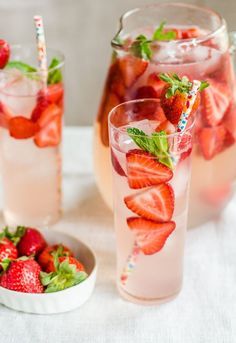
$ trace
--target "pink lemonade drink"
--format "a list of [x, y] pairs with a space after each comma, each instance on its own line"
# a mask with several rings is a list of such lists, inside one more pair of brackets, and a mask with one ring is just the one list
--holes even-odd
[[[192, 79], [207, 80], [211, 86], [202, 93], [195, 134], [195, 143], [193, 151], [193, 171], [191, 180], [190, 195], [191, 199], [189, 217], [191, 226], [197, 225], [217, 216], [231, 198], [235, 181], [236, 171], [235, 157], [236, 153], [236, 113], [234, 84], [235, 80], [231, 61], [226, 24], [219, 15], [208, 9], [185, 4], [175, 4], [157, 4], [128, 12], [121, 19], [121, 26], [119, 31], [112, 42], [113, 54], [95, 127], [94, 149], [95, 167], [97, 183], [102, 195], [108, 206], [112, 207], [111, 179], [109, 171], [109, 144], [107, 124], [108, 113], [115, 106], [125, 101], [144, 98], [160, 98], [164, 85], [163, 81], [158, 78], [159, 73], [175, 73], [181, 76], [185, 75]], [[167, 125], [171, 122], [168, 117], [163, 117], [163, 124]]]
[[60, 149], [62, 129], [64, 87], [62, 70], [64, 63], [64, 59], [62, 55], [54, 51], [48, 51], [48, 72], [46, 86], [42, 81], [41, 75], [36, 66], [37, 60], [37, 49], [33, 48], [16, 46], [11, 48], [9, 61], [0, 72], [0, 169], [2, 180], [4, 205], [3, 212], [5, 220], [8, 225], [29, 225], [41, 226], [50, 224], [58, 220], [61, 208], [61, 154]]
[[188, 200], [191, 160], [193, 121], [189, 121], [187, 129], [182, 133], [174, 133], [169, 135], [162, 129], [163, 113], [158, 99], [145, 99], [127, 102], [117, 106], [110, 113], [109, 122], [114, 202], [114, 214], [117, 243], [117, 284], [120, 294], [126, 299], [133, 302], [149, 304], [162, 302], [172, 298], [180, 291], [182, 283], [184, 246], [188, 211]]

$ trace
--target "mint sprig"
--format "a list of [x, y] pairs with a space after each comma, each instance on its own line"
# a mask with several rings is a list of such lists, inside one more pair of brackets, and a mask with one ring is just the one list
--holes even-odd
[[23, 62], [19, 61], [16, 61], [12, 60], [14, 61], [9, 61], [6, 66], [7, 69], [17, 69], [23, 73], [26, 73], [37, 72], [37, 69]]
[[[183, 93], [188, 94], [192, 88], [192, 82], [190, 82], [188, 78], [185, 76], [181, 78], [176, 74], [172, 74], [162, 73], [158, 75], [160, 79], [170, 85], [166, 92], [166, 98], [169, 98], [175, 95], [177, 91], [181, 93]], [[201, 91], [208, 87], [209, 83], [206, 81], [201, 81], [201, 85], [200, 86], [199, 91]]]
[[47, 83], [50, 85], [50, 84], [54, 84], [58, 83], [62, 81], [62, 75], [61, 70], [56, 68], [61, 62], [57, 58], [53, 58], [50, 64], [48, 69], [55, 69], [50, 71], [49, 70]]
[[152, 39], [148, 39], [145, 35], [140, 35], [136, 37], [131, 46], [131, 51], [135, 56], [146, 60], [150, 60], [152, 56], [152, 50], [150, 44], [157, 41], [172, 40], [176, 38], [176, 34], [175, 32], [170, 30], [165, 32], [164, 29], [165, 22], [162, 22], [158, 28], [155, 31], [153, 35]]
[[167, 136], [165, 131], [155, 132], [154, 134], [153, 132], [151, 136], [146, 135], [143, 131], [136, 128], [127, 128], [127, 132], [128, 134], [139, 148], [145, 151], [150, 153], [154, 156], [157, 157], [159, 162], [165, 165], [171, 169], [173, 169], [173, 164], [169, 151], [169, 146]]

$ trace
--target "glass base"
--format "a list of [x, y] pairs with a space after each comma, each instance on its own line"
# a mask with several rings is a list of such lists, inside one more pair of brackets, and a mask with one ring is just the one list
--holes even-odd
[[150, 306], [153, 305], [158, 305], [171, 301], [177, 297], [181, 290], [181, 288], [175, 293], [170, 295], [166, 297], [160, 298], [144, 298], [136, 297], [130, 294], [123, 289], [121, 287], [117, 286], [118, 290], [119, 293], [124, 300], [137, 304]]
[[59, 212], [52, 214], [54, 215], [49, 215], [43, 218], [42, 217], [38, 218], [34, 217], [30, 218], [29, 216], [28, 218], [16, 215], [11, 212], [7, 211], [3, 211], [3, 215], [4, 221], [8, 226], [13, 227], [20, 225], [24, 226], [39, 227], [46, 227], [50, 225], [52, 225], [56, 223], [60, 220], [62, 214], [60, 210]]

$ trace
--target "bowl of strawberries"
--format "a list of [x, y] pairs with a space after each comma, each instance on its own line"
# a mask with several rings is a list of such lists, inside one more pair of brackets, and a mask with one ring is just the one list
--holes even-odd
[[15, 310], [29, 313], [42, 314], [49, 314], [66, 312], [74, 309], [82, 305], [88, 300], [92, 293], [95, 285], [97, 268], [95, 255], [91, 249], [84, 243], [77, 239], [67, 234], [52, 230], [46, 229], [41, 230], [28, 227], [18, 226], [14, 231], [10, 230], [6, 227], [0, 233], [0, 303]]

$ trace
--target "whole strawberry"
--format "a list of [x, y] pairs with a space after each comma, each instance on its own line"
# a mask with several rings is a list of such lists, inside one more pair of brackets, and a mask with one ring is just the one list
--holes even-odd
[[54, 244], [56, 245], [48, 246], [46, 247], [39, 255], [37, 260], [41, 267], [43, 271], [48, 272], [48, 273], [55, 270], [54, 265], [54, 256], [56, 252], [58, 256], [59, 257], [64, 257], [73, 256], [73, 254], [71, 250], [65, 246], [61, 244]]
[[[174, 74], [173, 75], [165, 74], [160, 74], [159, 78], [168, 84], [163, 88], [161, 96], [161, 106], [164, 111], [166, 118], [173, 124], [178, 124], [180, 118], [183, 111], [187, 110], [186, 109], [187, 98], [192, 87], [192, 82], [190, 82], [188, 78], [184, 76], [181, 80], [178, 75]], [[198, 93], [195, 101], [192, 108], [190, 115], [194, 114], [198, 108], [200, 103], [200, 94]], [[208, 82], [202, 81], [199, 91], [201, 91], [207, 87], [208, 87]]]
[[23, 258], [25, 259], [19, 259], [10, 263], [10, 265], [7, 270], [3, 274], [0, 280], [0, 286], [1, 286], [10, 290], [27, 293], [43, 293], [44, 289], [43, 285], [41, 284], [40, 277], [41, 268], [35, 260], [31, 259]]
[[33, 228], [31, 228], [21, 227], [22, 231], [22, 233], [20, 241], [17, 246], [19, 254], [19, 256], [28, 256], [32, 255], [37, 256], [47, 245], [47, 243], [43, 236], [37, 229]]
[[[8, 229], [9, 228], [5, 228], [1, 234], [0, 232], [0, 263], [4, 261], [6, 259], [11, 259], [9, 260], [16, 259], [18, 256], [18, 252], [16, 247], [12, 241], [11, 242], [10, 235]], [[0, 265], [0, 269], [1, 271], [1, 267]]]
[[5, 40], [1, 39], [0, 40], [0, 69], [3, 69], [7, 63], [9, 59], [10, 53], [10, 48], [8, 44]]

